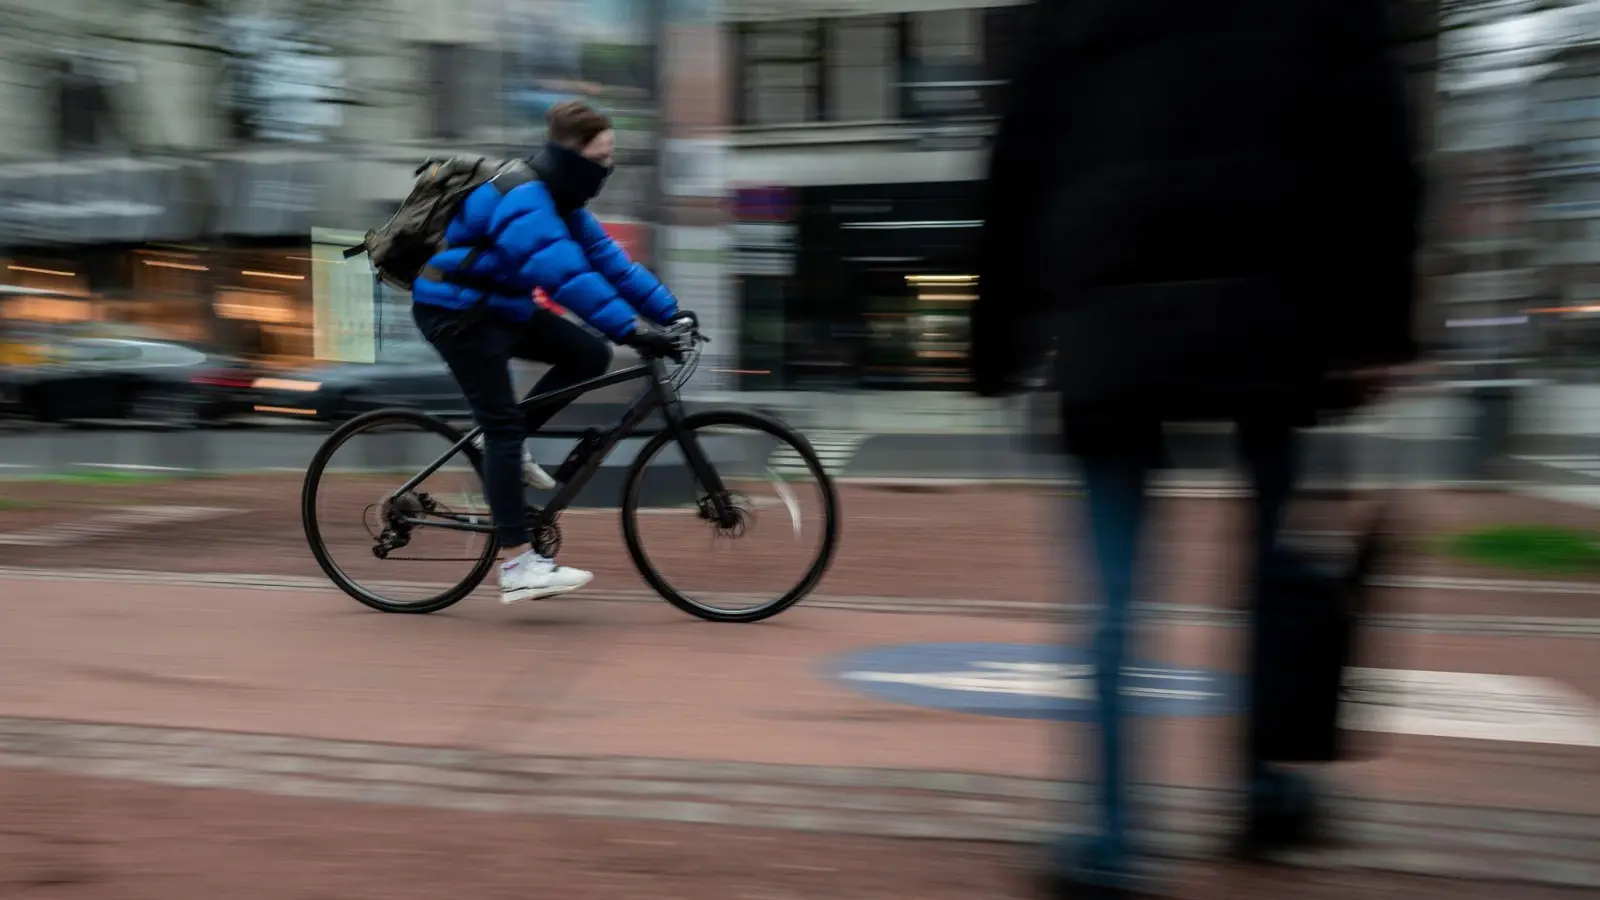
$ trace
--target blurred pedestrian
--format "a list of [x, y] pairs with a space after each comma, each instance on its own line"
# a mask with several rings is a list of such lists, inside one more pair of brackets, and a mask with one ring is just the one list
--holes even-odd
[[[981, 247], [980, 296], [973, 309], [972, 360], [976, 390], [987, 397], [1013, 392], [1048, 350], [1059, 403], [1063, 450], [1080, 459], [1100, 597], [1093, 631], [1097, 710], [1090, 749], [1098, 794], [1093, 836], [1056, 847], [1048, 880], [1056, 896], [1117, 895], [1144, 886], [1130, 833], [1127, 713], [1122, 694], [1149, 473], [1162, 464], [1164, 422], [1232, 420], [1255, 494], [1253, 609], [1258, 621], [1273, 603], [1293, 602], [1264, 589], [1286, 503], [1296, 483], [1296, 431], [1329, 410], [1352, 407], [1365, 395], [1336, 374], [1404, 363], [1413, 357], [1414, 256], [1419, 235], [1420, 179], [1412, 158], [1402, 76], [1391, 55], [1384, 0], [1044, 0], [1037, 2], [990, 161]], [[1310, 784], [1247, 751], [1251, 840], [1303, 835], [1314, 808]], [[1255, 640], [1250, 669], [1261, 671], [1270, 642]], [[1264, 725], [1252, 716], [1250, 748]]]

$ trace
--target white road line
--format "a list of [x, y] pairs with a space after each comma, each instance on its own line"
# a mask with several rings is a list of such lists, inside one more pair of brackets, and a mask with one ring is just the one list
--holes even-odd
[[[808, 435], [811, 445], [827, 474], [837, 474], [845, 469], [867, 436], [859, 433], [839, 432], [822, 432]], [[797, 451], [786, 445], [777, 449], [768, 459], [769, 467], [780, 474], [803, 474], [808, 470], [805, 461]]]
[[1590, 454], [1581, 455], [1525, 455], [1514, 457], [1515, 459], [1594, 478], [1600, 478], [1600, 455]]
[[152, 465], [108, 463], [79, 463], [79, 467], [120, 471], [178, 472], [194, 471], [188, 468]]
[[1406, 589], [1555, 594], [1584, 595], [1600, 595], [1600, 583], [1477, 578], [1470, 577], [1430, 576], [1392, 576], [1373, 579], [1377, 586]]
[[1600, 747], [1600, 705], [1565, 683], [1548, 678], [1498, 674], [1407, 670], [1353, 669], [1351, 701], [1340, 710], [1348, 728], [1397, 734], [1478, 740]]
[[[217, 573], [186, 573], [149, 570], [111, 570], [0, 566], [0, 580], [72, 580], [229, 587], [305, 590], [334, 588], [325, 578], [312, 576]], [[1551, 582], [1436, 576], [1393, 576], [1375, 579], [1376, 585], [1396, 589], [1553, 594], [1600, 596], [1600, 582]], [[1056, 601], [1003, 601], [968, 598], [926, 598], [851, 596], [828, 596], [830, 601], [870, 604], [956, 603], [997, 608], [1062, 608]], [[657, 595], [645, 589], [605, 589], [582, 592], [584, 597], [627, 599], [654, 599]], [[369, 582], [369, 586], [412, 588], [437, 586], [437, 582]], [[1478, 616], [1456, 615], [1451, 618], [1493, 620], [1507, 617], [1490, 615]], [[1540, 619], [1557, 624], [1578, 621], [1567, 618]]]

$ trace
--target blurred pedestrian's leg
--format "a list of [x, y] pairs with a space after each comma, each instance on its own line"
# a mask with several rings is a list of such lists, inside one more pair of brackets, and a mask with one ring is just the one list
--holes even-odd
[[[1083, 458], [1091, 548], [1099, 583], [1099, 601], [1094, 619], [1093, 647], [1096, 711], [1092, 729], [1092, 777], [1097, 796], [1090, 840], [1070, 840], [1060, 848], [1055, 861], [1056, 877], [1065, 884], [1117, 887], [1127, 886], [1133, 873], [1129, 832], [1129, 742], [1122, 684], [1129, 653], [1138, 556], [1146, 513], [1145, 485], [1154, 454], [1141, 445], [1136, 452], [1089, 454]], [[1152, 428], [1154, 440], [1159, 441], [1159, 431]]]
[[1269, 686], [1256, 673], [1283, 670], [1274, 654], [1293, 651], [1272, 640], [1272, 635], [1283, 635], [1298, 613], [1295, 594], [1282, 586], [1306, 583], [1297, 570], [1308, 563], [1281, 545], [1284, 520], [1300, 474], [1299, 443], [1296, 428], [1282, 422], [1255, 420], [1240, 423], [1238, 431], [1239, 452], [1251, 479], [1255, 495], [1254, 563], [1249, 588], [1253, 628], [1249, 661], [1252, 693], [1246, 754], [1246, 782], [1249, 793], [1247, 839], [1258, 842], [1291, 842], [1301, 839], [1311, 823], [1313, 798], [1312, 781], [1301, 773], [1275, 766], [1261, 754], [1264, 730], [1272, 725], [1254, 712], [1264, 706], [1263, 689]]

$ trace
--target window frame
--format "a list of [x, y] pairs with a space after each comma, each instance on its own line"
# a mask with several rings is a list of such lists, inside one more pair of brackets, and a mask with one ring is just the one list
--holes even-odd
[[[735, 95], [734, 112], [736, 125], [746, 127], [779, 127], [810, 124], [825, 121], [827, 92], [826, 77], [827, 50], [826, 46], [827, 20], [818, 18], [741, 23], [736, 26], [734, 59], [737, 70], [734, 80]], [[806, 110], [798, 120], [790, 122], [756, 121], [757, 106], [754, 102], [755, 74], [759, 66], [775, 66], [793, 65], [809, 68], [809, 83], [800, 89], [805, 99]], [[756, 45], [762, 30], [800, 30], [805, 36], [807, 47], [797, 54], [757, 54]]]

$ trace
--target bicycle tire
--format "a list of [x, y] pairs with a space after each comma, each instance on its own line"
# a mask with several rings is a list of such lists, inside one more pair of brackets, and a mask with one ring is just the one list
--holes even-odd
[[[395, 408], [376, 410], [359, 415], [340, 426], [321, 445], [308, 466], [302, 490], [301, 508], [303, 529], [313, 556], [324, 573], [346, 594], [370, 608], [386, 613], [427, 614], [443, 610], [465, 598], [482, 583], [489, 573], [500, 550], [492, 538], [485, 541], [483, 552], [465, 578], [453, 587], [418, 603], [394, 603], [366, 589], [343, 572], [327, 550], [316, 515], [316, 502], [321, 478], [332, 455], [351, 437], [381, 422], [394, 422], [416, 425], [439, 435], [452, 444], [461, 440], [464, 433], [443, 421], [415, 410]], [[466, 454], [475, 471], [482, 473], [482, 455], [469, 444], [461, 452]]]
[[772, 617], [794, 606], [814, 589], [828, 569], [836, 552], [839, 533], [839, 501], [835, 485], [808, 440], [800, 433], [776, 418], [748, 409], [713, 409], [694, 412], [683, 418], [683, 431], [718, 426], [737, 426], [759, 431], [786, 443], [797, 452], [821, 488], [825, 513], [822, 545], [816, 558], [798, 583], [786, 593], [767, 604], [736, 612], [711, 608], [696, 602], [675, 589], [653, 567], [642, 545], [638, 529], [639, 501], [647, 464], [656, 454], [675, 438], [668, 429], [658, 432], [640, 448], [625, 478], [621, 512], [625, 544], [634, 565], [649, 586], [665, 600], [680, 610], [707, 621], [730, 623], [753, 623]]

